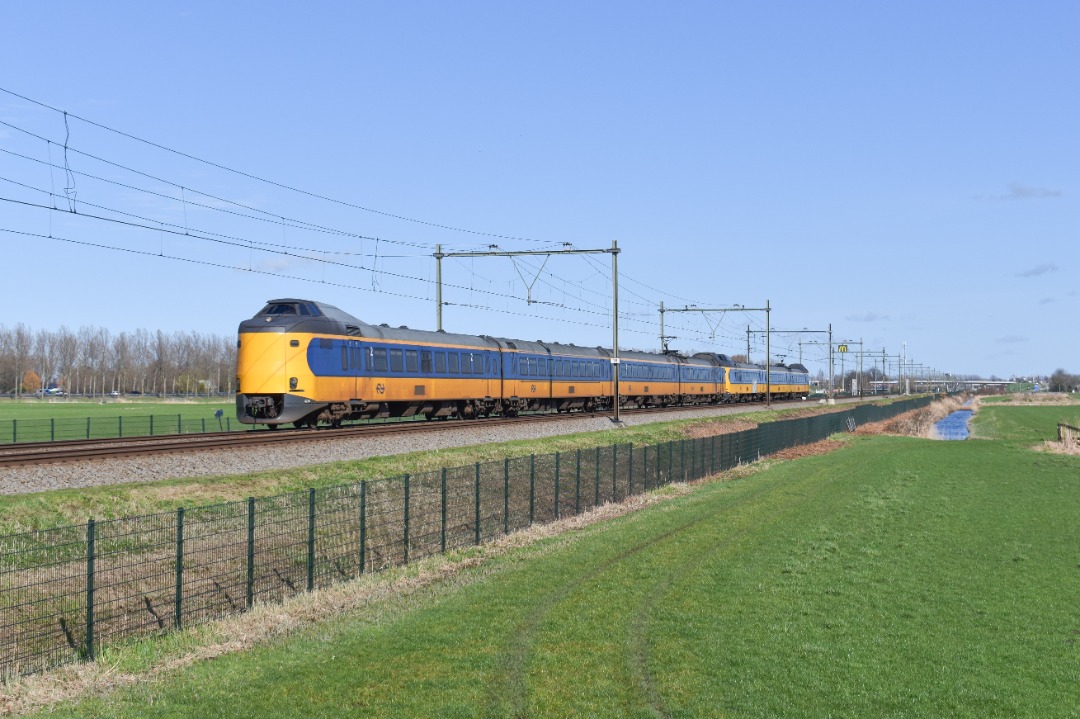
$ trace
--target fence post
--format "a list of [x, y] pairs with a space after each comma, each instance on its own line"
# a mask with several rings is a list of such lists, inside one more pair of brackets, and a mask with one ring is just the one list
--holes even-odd
[[182, 428], [181, 415], [177, 413], [177, 434], [182, 434]]
[[254, 497], [248, 497], [247, 530], [247, 566], [246, 589], [246, 605], [249, 609], [253, 606], [254, 590], [255, 525], [255, 501]]
[[554, 518], [557, 522], [560, 517], [559, 507], [560, 491], [560, 464], [561, 454], [557, 451], [555, 454], [555, 476], [554, 499]]
[[408, 565], [409, 559], [410, 527], [409, 528], [410, 518], [410, 475], [406, 474], [404, 477], [404, 534], [403, 538], [404, 546], [404, 563]]
[[176, 554], [176, 571], [175, 586], [176, 584], [174, 611], [174, 625], [176, 629], [181, 629], [182, 625], [183, 572], [183, 546], [184, 524], [184, 508], [180, 507], [177, 511]]
[[595, 472], [595, 496], [594, 507], [599, 506], [600, 504], [600, 468], [601, 450], [598, 445], [595, 450], [596, 455], [594, 464]]
[[478, 461], [475, 465], [475, 542], [478, 546], [481, 542], [481, 514], [480, 491], [481, 475], [480, 464]]
[[95, 520], [91, 518], [87, 524], [87, 571], [86, 594], [86, 658], [91, 661], [95, 659], [94, 631], [95, 559]]
[[613, 457], [612, 462], [612, 489], [611, 502], [615, 504], [617, 496], [616, 492], [617, 490], [617, 465], [618, 445], [614, 444], [612, 446], [612, 453]]
[[668, 483], [674, 481], [673, 461], [674, 449], [673, 444], [674, 440], [669, 440], [667, 444], [668, 446], [669, 463], [668, 464]]
[[447, 542], [446, 538], [447, 530], [447, 471], [445, 467], [441, 470], [441, 553], [445, 554]]
[[579, 515], [581, 511], [580, 506], [581, 484], [581, 450], [578, 448], [576, 455], [576, 469], [575, 492], [575, 515]]
[[690, 440], [691, 460], [691, 474], [690, 479], [698, 479], [698, 459], [699, 455], [698, 448], [698, 442], [695, 438]]
[[123, 417], [121, 414], [118, 418], [118, 436], [123, 439]]
[[629, 457], [628, 480], [628, 490], [627, 497], [633, 496], [633, 466], [634, 450], [633, 443], [629, 443]]
[[649, 448], [647, 444], [644, 448], [643, 467], [643, 492], [648, 493], [648, 478], [649, 470], [648, 466]]
[[50, 441], [55, 441], [55, 418], [50, 418]]
[[316, 490], [313, 488], [309, 488], [309, 516], [308, 539], [307, 578], [307, 589], [310, 593], [314, 588], [315, 548], [316, 508]]
[[360, 505], [360, 533], [359, 542], [360, 546], [359, 569], [359, 574], [363, 574], [365, 570], [366, 550], [366, 510], [367, 480], [361, 480]]
[[502, 462], [502, 534], [510, 534], [510, 460], [505, 458]]
[[534, 521], [535, 501], [535, 455], [530, 455], [530, 492], [529, 515], [529, 524], [532, 525]]
[[91, 429], [91, 418], [87, 416], [86, 429], [86, 439], [90, 439]]

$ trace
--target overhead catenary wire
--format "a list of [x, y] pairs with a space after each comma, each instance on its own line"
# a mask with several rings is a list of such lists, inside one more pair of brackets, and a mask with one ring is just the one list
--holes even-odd
[[[48, 211], [51, 237], [53, 218], [63, 213], [82, 218], [85, 207], [101, 212], [85, 214], [85, 219], [120, 223], [136, 229], [180, 235], [192, 240], [276, 254], [371, 273], [373, 282], [379, 276], [431, 286], [431, 279], [380, 268], [383, 260], [425, 257], [421, 255], [375, 253], [334, 248], [319, 248], [301, 238], [304, 232], [364, 242], [393, 244], [418, 249], [430, 249], [433, 243], [356, 232], [288, 216], [278, 208], [269, 210], [196, 187], [190, 181], [175, 181], [109, 158], [98, 152], [90, 152], [71, 142], [71, 121], [80, 122], [152, 148], [241, 177], [305, 197], [385, 217], [445, 231], [518, 242], [547, 243], [551, 241], [507, 233], [489, 232], [442, 222], [435, 222], [335, 198], [248, 172], [155, 142], [64, 110], [1, 87], [0, 91], [57, 114], [66, 122], [63, 142], [0, 119], [0, 125], [47, 144], [47, 161], [0, 147], [1, 152], [48, 167], [51, 183], [54, 172], [64, 172], [68, 211], [56, 207], [57, 187], [46, 190], [8, 178], [0, 178], [34, 192], [45, 193], [51, 205], [24, 203]], [[532, 286], [526, 285], [523, 297], [470, 284], [448, 283], [447, 287], [511, 301], [529, 302], [583, 315], [606, 316], [610, 311], [607, 295], [593, 288], [590, 282], [575, 281], [544, 267], [523, 263], [537, 272]], [[687, 302], [691, 300], [661, 290], [626, 274], [620, 276], [624, 299], [617, 315], [629, 333], [654, 336], [656, 295]], [[95, 181], [178, 204], [183, 222], [172, 223], [91, 200]], [[187, 217], [192, 208], [279, 226], [281, 242], [271, 242], [203, 226]], [[173, 195], [87, 171], [71, 165], [69, 154], [174, 189]], [[730, 341], [738, 337], [738, 330], [728, 327], [706, 332], [689, 324], [672, 328], [686, 337], [708, 341], [713, 334]], [[450, 302], [446, 304], [525, 317], [536, 316], [473, 303]], [[224, 262], [168, 256], [162, 247], [153, 255], [207, 266], [228, 267]], [[592, 276], [610, 283], [610, 272], [586, 255]], [[383, 294], [426, 301], [422, 294], [378, 289]], [[51, 145], [65, 148], [63, 165], [54, 163]], [[310, 282], [319, 281], [253, 269], [261, 274]], [[334, 261], [334, 257], [372, 259], [370, 264]], [[83, 245], [128, 252], [132, 250], [84, 241]], [[599, 328], [606, 325], [568, 320], [563, 316], [557, 321]], [[326, 284], [365, 291], [372, 289], [333, 281]], [[482, 277], [470, 267], [465, 270], [474, 278]], [[75, 193], [76, 178], [81, 179], [79, 193]]]
[[295, 187], [240, 170], [175, 149], [59, 109], [40, 101], [25, 96], [0, 86], [0, 91], [54, 112], [63, 114], [65, 118], [71, 117], [87, 124], [149, 146], [217, 169], [298, 194], [350, 208], [388, 217], [394, 219], [450, 231], [508, 240], [528, 242], [540, 242], [535, 239], [457, 227], [445, 224], [423, 220], [364, 206]]

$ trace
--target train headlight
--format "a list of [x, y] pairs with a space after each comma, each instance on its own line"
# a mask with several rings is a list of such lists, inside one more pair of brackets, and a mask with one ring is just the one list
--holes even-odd
[[298, 386], [298, 379], [295, 377], [290, 377], [289, 384], [290, 390], [296, 390]]

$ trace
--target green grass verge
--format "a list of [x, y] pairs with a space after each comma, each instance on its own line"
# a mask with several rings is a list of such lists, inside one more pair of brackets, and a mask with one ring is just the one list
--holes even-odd
[[828, 455], [781, 463], [733, 482], [705, 484], [698, 491], [626, 517], [511, 552], [436, 588], [247, 652], [203, 662], [154, 682], [45, 713], [49, 716], [169, 717], [190, 716], [285, 717], [668, 716], [999, 717], [1075, 715], [1080, 662], [1076, 597], [1080, 595], [1077, 457], [1037, 454], [1008, 442], [948, 442], [884, 437], [853, 437], [848, 448]]
[[1080, 427], [1080, 406], [1072, 405], [1028, 406], [987, 406], [981, 404], [979, 411], [975, 414], [972, 424], [973, 436], [977, 438], [996, 439], [1032, 444], [1045, 441], [1057, 441], [1057, 423], [1065, 423]]

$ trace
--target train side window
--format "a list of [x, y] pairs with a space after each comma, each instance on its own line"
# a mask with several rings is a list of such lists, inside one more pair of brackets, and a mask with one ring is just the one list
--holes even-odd
[[418, 350], [405, 350], [406, 367], [406, 371], [410, 373], [417, 373], [419, 369], [418, 354]]
[[390, 370], [394, 372], [404, 372], [404, 363], [403, 350], [399, 349], [392, 349], [389, 351], [390, 363]]
[[474, 353], [473, 358], [473, 374], [481, 375], [485, 374], [485, 369], [487, 364], [485, 355], [480, 353]]
[[432, 355], [431, 351], [420, 351], [421, 371], [424, 374], [431, 374], [433, 366]]
[[374, 348], [369, 351], [371, 351], [370, 366], [373, 371], [378, 372], [386, 372], [388, 368], [387, 355], [387, 348]]
[[441, 374], [445, 374], [447, 370], [446, 359], [446, 352], [439, 352], [435, 353], [435, 371]]
[[333, 341], [328, 338], [319, 338], [319, 348], [323, 350], [331, 350], [333, 346]]
[[452, 374], [460, 374], [459, 361], [459, 357], [458, 353], [454, 352], [450, 352], [448, 356], [449, 362], [449, 372]]

